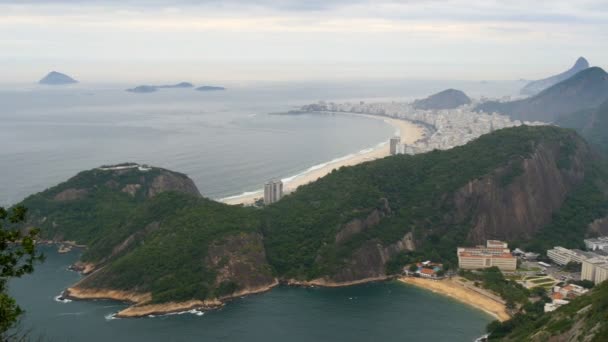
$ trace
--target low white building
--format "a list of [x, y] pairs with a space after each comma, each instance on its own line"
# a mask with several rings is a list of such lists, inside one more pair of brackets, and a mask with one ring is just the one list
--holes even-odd
[[547, 256], [555, 263], [562, 266], [567, 264], [570, 262], [582, 263], [585, 260], [596, 256], [594, 253], [581, 251], [576, 249], [572, 250], [557, 246], [552, 249], [547, 250]]
[[595, 238], [589, 239], [585, 239], [584, 242], [587, 249], [592, 251], [599, 250], [603, 250], [608, 251], [608, 236], [604, 236], [602, 237]]

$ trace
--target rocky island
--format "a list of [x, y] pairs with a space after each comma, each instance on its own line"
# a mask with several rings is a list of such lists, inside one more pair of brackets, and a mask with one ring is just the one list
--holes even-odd
[[39, 84], [46, 85], [62, 85], [73, 84], [78, 83], [78, 81], [67, 75], [59, 72], [53, 71], [52, 71], [39, 81]]
[[202, 86], [195, 89], [198, 91], [222, 91], [226, 90], [226, 88], [219, 86]]
[[195, 86], [191, 83], [187, 82], [181, 82], [181, 83], [170, 85], [162, 85], [158, 86], [154, 85], [141, 85], [134, 88], [127, 89], [126, 91], [134, 93], [152, 93], [157, 91], [160, 89], [183, 89], [192, 88]]

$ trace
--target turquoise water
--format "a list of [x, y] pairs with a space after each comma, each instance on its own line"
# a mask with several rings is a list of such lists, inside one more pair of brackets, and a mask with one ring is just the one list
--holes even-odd
[[31, 329], [31, 335], [52, 341], [267, 341], [471, 341], [482, 334], [485, 326], [492, 318], [484, 313], [445, 297], [407, 285], [395, 282], [377, 283], [336, 289], [312, 288], [278, 287], [269, 292], [234, 300], [219, 310], [206, 312], [201, 316], [188, 313], [150, 318], [128, 319], [107, 319], [110, 315], [124, 308], [124, 304], [111, 301], [74, 301], [67, 303], [58, 302], [54, 299], [63, 289], [77, 281], [81, 277], [77, 273], [67, 270], [67, 266], [78, 258], [78, 253], [59, 254], [52, 248], [45, 247], [46, 261], [36, 269], [35, 273], [11, 283], [11, 292], [26, 311], [22, 328]]

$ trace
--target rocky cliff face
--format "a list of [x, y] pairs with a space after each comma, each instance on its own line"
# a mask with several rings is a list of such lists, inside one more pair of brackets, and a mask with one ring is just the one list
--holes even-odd
[[370, 240], [366, 242], [357, 250], [353, 254], [345, 265], [339, 271], [327, 278], [330, 281], [336, 283], [347, 283], [359, 280], [372, 279], [381, 279], [387, 276], [385, 266], [388, 261], [399, 253], [405, 251], [415, 251], [414, 235], [411, 232], [404, 235], [404, 237], [396, 243], [385, 246], [378, 240]]
[[[586, 145], [580, 142], [567, 163], [570, 167], [562, 168], [558, 165], [560, 146], [543, 144], [537, 147], [535, 151], [530, 157], [514, 163], [520, 164], [501, 169], [481, 179], [473, 180], [455, 193], [456, 221], [464, 221], [470, 218], [472, 227], [468, 235], [468, 240], [472, 243], [482, 243], [486, 240], [495, 238], [509, 240], [529, 238], [551, 220], [552, 214], [559, 209], [569, 192], [583, 181], [587, 162], [592, 156]], [[506, 177], [513, 178], [512, 182], [505, 185], [500, 181]], [[516, 175], [511, 168], [521, 169]]]
[[227, 237], [212, 244], [208, 249], [208, 254], [205, 261], [209, 268], [214, 270], [216, 274], [215, 286], [220, 289], [222, 285], [232, 284], [232, 288], [228, 292], [219, 294], [222, 296], [232, 296], [235, 292], [244, 293], [251, 291], [255, 292], [259, 289], [266, 287], [273, 286], [277, 281], [272, 275], [272, 270], [267, 261], [261, 234], [257, 233], [240, 233], [240, 234]]

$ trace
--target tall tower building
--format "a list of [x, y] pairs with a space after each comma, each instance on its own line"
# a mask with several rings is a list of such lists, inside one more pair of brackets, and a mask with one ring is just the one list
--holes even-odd
[[400, 145], [401, 139], [400, 137], [394, 137], [392, 138], [391, 138], [389, 143], [390, 149], [390, 155], [396, 155], [398, 152], [398, 146]]
[[264, 204], [268, 205], [274, 203], [278, 201], [282, 198], [283, 192], [283, 184], [281, 180], [271, 180], [265, 184], [264, 189]]

